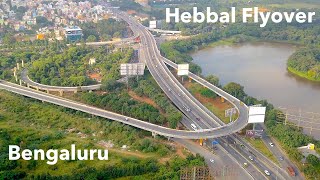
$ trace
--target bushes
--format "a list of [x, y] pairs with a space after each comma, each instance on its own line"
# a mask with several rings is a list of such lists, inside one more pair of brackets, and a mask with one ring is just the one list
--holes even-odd
[[212, 90], [205, 88], [201, 88], [200, 94], [205, 97], [210, 98], [216, 98], [217, 96]]
[[148, 73], [145, 78], [139, 81], [140, 82], [133, 83], [130, 85], [139, 96], [146, 96], [150, 98], [155, 102], [156, 102], [159, 107], [166, 113], [166, 118], [160, 119], [158, 120], [163, 122], [164, 123], [168, 122], [170, 128], [176, 128], [178, 123], [182, 118], [182, 116], [181, 112], [176, 109], [166, 97], [163, 93], [159, 86], [158, 86], [154, 80], [152, 80], [150, 75]]
[[[84, 46], [72, 46], [68, 48], [68, 49], [61, 53], [61, 52], [50, 51], [43, 55], [38, 59], [32, 62], [32, 66], [29, 69], [29, 75], [32, 80], [45, 84], [56, 86], [81, 86], [93, 84], [98, 83], [88, 77], [88, 73], [96, 73], [102, 75], [103, 89], [110, 89], [115, 88], [120, 85], [114, 81], [121, 77], [120, 75], [119, 68], [120, 64], [128, 62], [132, 56], [134, 50], [130, 49], [125, 49], [122, 51], [117, 51], [110, 53], [110, 49], [113, 50], [112, 48], [108, 47], [101, 47], [96, 49]], [[89, 59], [96, 58], [96, 63], [89, 66]]]
[[309, 154], [306, 159], [307, 159], [307, 162], [314, 166], [316, 166], [320, 165], [320, 161], [318, 157], [314, 155], [310, 154]]
[[116, 38], [120, 38], [124, 37], [124, 35], [128, 33], [128, 28], [126, 22], [122, 21], [117, 21], [114, 19], [110, 19], [106, 20], [101, 20], [96, 23], [90, 22], [84, 23], [79, 26], [83, 29], [84, 39], [88, 41], [88, 42], [101, 41], [110, 41], [112, 37]]
[[92, 93], [84, 93], [81, 95], [81, 99], [86, 102], [99, 107], [103, 108], [129, 116], [135, 117], [136, 118], [154, 123], [161, 124], [165, 118], [160, 114], [159, 110], [148, 104], [144, 103], [140, 103], [131, 99], [131, 98], [126, 92], [118, 93], [110, 93], [103, 95], [99, 95]]

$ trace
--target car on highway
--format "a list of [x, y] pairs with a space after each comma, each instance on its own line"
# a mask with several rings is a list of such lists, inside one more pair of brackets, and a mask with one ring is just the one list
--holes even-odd
[[249, 158], [252, 162], [254, 160], [252, 156], [249, 156]]
[[196, 131], [197, 130], [198, 130], [197, 126], [196, 125], [192, 123], [191, 126], [192, 129]]
[[196, 120], [200, 121], [200, 118], [197, 117]]
[[214, 163], [214, 159], [210, 159], [210, 162], [213, 163]]
[[279, 158], [280, 161], [283, 161], [284, 159], [281, 155]]
[[271, 175], [269, 171], [268, 170], [264, 170], [264, 173], [268, 176], [270, 176]]
[[243, 162], [243, 167], [246, 167], [244, 168], [248, 167], [248, 163], [246, 161], [244, 164]]
[[270, 142], [269, 145], [272, 147], [274, 147], [274, 144]]
[[129, 120], [127, 116], [125, 119], [127, 122]]

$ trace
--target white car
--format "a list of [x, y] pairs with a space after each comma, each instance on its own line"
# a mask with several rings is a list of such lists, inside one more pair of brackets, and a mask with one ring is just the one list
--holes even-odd
[[199, 130], [198, 129], [196, 125], [192, 123], [191, 126], [191, 128], [195, 131]]
[[271, 175], [269, 171], [268, 170], [264, 170], [264, 173], [268, 176], [270, 176]]
[[273, 143], [269, 143], [270, 146], [273, 147], [274, 147], [274, 144]]
[[214, 163], [214, 159], [210, 159], [210, 162], [213, 163]]
[[252, 162], [254, 160], [252, 156], [249, 156], [249, 158]]

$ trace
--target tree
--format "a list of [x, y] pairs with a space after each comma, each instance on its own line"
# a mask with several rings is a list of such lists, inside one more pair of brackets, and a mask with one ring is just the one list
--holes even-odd
[[36, 21], [37, 25], [41, 27], [45, 27], [54, 24], [46, 19], [48, 18], [46, 18], [42, 16], [38, 16], [37, 18], [36, 16]]
[[5, 36], [3, 38], [3, 43], [7, 45], [8, 45], [12, 44], [16, 42], [15, 37], [14, 39], [13, 34], [9, 33], [5, 34]]
[[309, 154], [306, 159], [307, 159], [307, 162], [314, 166], [316, 166], [320, 165], [320, 161], [318, 157], [312, 154]]
[[122, 86], [122, 84], [117, 82], [117, 81], [113, 79], [109, 79], [111, 80], [108, 80], [104, 83], [103, 84], [102, 89], [104, 89], [108, 91], [112, 91], [117, 89], [118, 88]]
[[219, 78], [213, 75], [210, 75], [206, 77], [206, 80], [212, 84], [216, 85], [214, 86], [219, 86]]
[[92, 35], [90, 35], [89, 37], [88, 35], [87, 42], [96, 42], [97, 40], [96, 36]]
[[121, 37], [121, 33], [119, 32], [115, 32], [113, 35], [114, 38], [120, 38]]
[[112, 37], [111, 36], [107, 34], [103, 34], [101, 37], [101, 40], [104, 41], [110, 41]]
[[246, 93], [244, 91], [244, 87], [239, 84], [233, 82], [229, 83], [222, 88], [230, 94], [242, 100], [243, 100], [246, 95]]

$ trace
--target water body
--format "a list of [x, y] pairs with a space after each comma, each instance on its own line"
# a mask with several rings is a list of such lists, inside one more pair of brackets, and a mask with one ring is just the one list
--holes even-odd
[[295, 51], [296, 47], [288, 44], [274, 43], [260, 43], [248, 43], [237, 45], [216, 47], [203, 49], [191, 54], [194, 60], [193, 62], [201, 66], [204, 75], [212, 74], [218, 76], [222, 85], [224, 85], [230, 82], [236, 82], [244, 86], [245, 92], [250, 95], [259, 99], [264, 99], [278, 107], [282, 107], [299, 109], [300, 107], [304, 111], [320, 112], [320, 83], [314, 83], [296, 76], [287, 71], [286, 66], [287, 60], [291, 54]]

